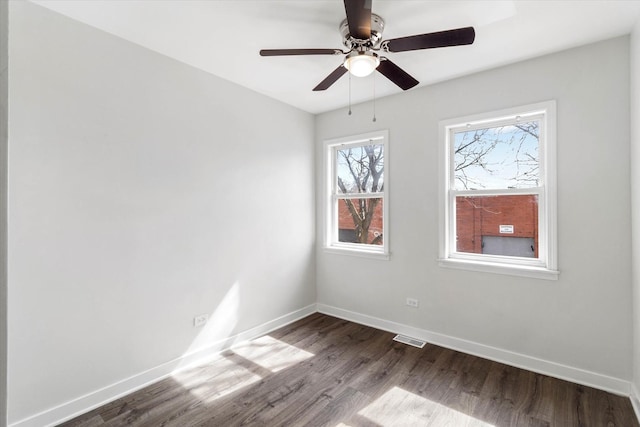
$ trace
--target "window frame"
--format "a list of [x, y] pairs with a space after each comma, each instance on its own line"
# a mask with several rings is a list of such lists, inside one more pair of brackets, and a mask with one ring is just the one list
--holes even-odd
[[[556, 167], [556, 104], [554, 100], [446, 120], [439, 121], [440, 181], [439, 202], [440, 208], [439, 265], [443, 267], [554, 280], [558, 278], [559, 272], [557, 268], [557, 210]], [[540, 120], [539, 155], [540, 183], [538, 187], [514, 189], [455, 190], [454, 155], [454, 132], [462, 130], [471, 130], [490, 127], [497, 127], [526, 120]], [[456, 196], [465, 196], [532, 195], [538, 195], [538, 258], [529, 258], [460, 252], [456, 251]]]
[[[333, 139], [325, 140], [323, 149], [324, 153], [323, 171], [324, 175], [324, 241], [323, 250], [328, 252], [389, 260], [389, 143], [388, 130], [380, 130], [372, 132]], [[350, 147], [372, 145], [383, 145], [384, 157], [384, 183], [382, 192], [372, 193], [364, 193], [360, 196], [352, 193], [348, 195], [338, 194], [337, 189], [336, 160], [338, 150]], [[382, 198], [382, 215], [383, 237], [382, 245], [375, 245], [358, 243], [338, 242], [338, 200], [347, 198]]]

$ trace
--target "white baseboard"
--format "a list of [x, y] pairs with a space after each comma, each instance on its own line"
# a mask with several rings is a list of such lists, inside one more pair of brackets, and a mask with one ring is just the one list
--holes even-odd
[[317, 303], [318, 311], [322, 313], [394, 333], [401, 334], [424, 340], [430, 343], [469, 354], [553, 377], [569, 381], [624, 396], [630, 396], [631, 388], [631, 382], [616, 378], [517, 353], [442, 334], [362, 314], [319, 303]]
[[640, 395], [636, 386], [634, 382], [632, 380], [631, 384], [630, 399], [637, 419], [640, 421]]
[[253, 328], [207, 346], [158, 366], [92, 392], [65, 403], [16, 422], [9, 425], [9, 427], [34, 427], [53, 426], [73, 418], [160, 380], [168, 377], [172, 374], [196, 364], [206, 362], [235, 343], [256, 338], [316, 312], [316, 303], [308, 306]]

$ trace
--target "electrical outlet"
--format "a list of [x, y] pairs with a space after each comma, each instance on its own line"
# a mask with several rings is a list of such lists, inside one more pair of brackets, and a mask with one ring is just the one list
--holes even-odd
[[406, 305], [410, 307], [417, 308], [418, 308], [419, 304], [418, 300], [414, 298], [406, 298]]
[[206, 324], [208, 320], [208, 314], [200, 314], [202, 315], [195, 316], [193, 320], [194, 327], [200, 327]]

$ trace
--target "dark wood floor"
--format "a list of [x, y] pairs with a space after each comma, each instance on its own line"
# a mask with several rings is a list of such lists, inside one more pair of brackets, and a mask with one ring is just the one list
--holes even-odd
[[63, 424], [67, 427], [120, 426], [317, 426], [346, 427], [373, 426], [449, 426], [453, 427], [576, 426], [639, 427], [629, 399], [429, 344], [420, 349], [391, 341], [394, 334], [316, 313], [295, 323], [222, 354], [212, 363], [180, 373]]

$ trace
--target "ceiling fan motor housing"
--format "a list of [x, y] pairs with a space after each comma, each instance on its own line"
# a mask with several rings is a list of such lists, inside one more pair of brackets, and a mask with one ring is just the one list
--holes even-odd
[[349, 29], [348, 19], [344, 19], [341, 23], [339, 27], [340, 32], [343, 38], [343, 44], [349, 49], [366, 50], [362, 48], [376, 47], [380, 43], [385, 24], [383, 18], [371, 12], [371, 38], [363, 40], [351, 36]]

